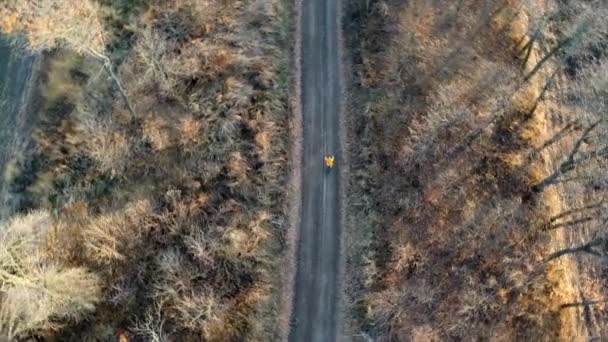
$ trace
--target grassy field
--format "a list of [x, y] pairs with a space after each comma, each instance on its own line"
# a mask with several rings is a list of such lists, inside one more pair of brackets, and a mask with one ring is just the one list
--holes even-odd
[[[354, 103], [350, 122], [351, 168], [347, 274], [353, 275], [345, 284], [352, 321], [347, 334], [365, 333], [383, 341], [500, 340], [565, 340], [606, 335], [600, 318], [606, 313], [601, 300], [590, 306], [588, 298], [604, 298], [604, 287], [596, 285], [602, 280], [601, 250], [585, 253], [578, 249], [557, 257], [551, 253], [604, 235], [605, 159], [600, 151], [605, 147], [603, 104], [592, 99], [602, 77], [589, 75], [604, 66], [604, 55], [596, 50], [605, 43], [604, 20], [596, 16], [606, 10], [601, 3], [493, 1], [434, 1], [350, 1], [344, 30], [350, 33], [349, 45]], [[581, 267], [580, 259], [595, 267]]]
[[[289, 170], [288, 149], [288, 84], [290, 9], [285, 1], [248, 2], [175, 0], [171, 1], [85, 1], [75, 6], [71, 1], [45, 1], [56, 5], [50, 12], [39, 13], [26, 2], [10, 2], [0, 9], [3, 30], [28, 35], [32, 49], [53, 46], [41, 87], [44, 104], [34, 137], [35, 153], [28, 159], [16, 160], [9, 180], [14, 191], [23, 194], [18, 214], [2, 226], [0, 268], [1, 291], [0, 330], [9, 340], [35, 336], [63, 341], [128, 340], [155, 341], [267, 341], [276, 337], [274, 321], [280, 308], [284, 276], [278, 269], [284, 262], [287, 224], [285, 203]], [[26, 297], [23, 307], [11, 305]]]

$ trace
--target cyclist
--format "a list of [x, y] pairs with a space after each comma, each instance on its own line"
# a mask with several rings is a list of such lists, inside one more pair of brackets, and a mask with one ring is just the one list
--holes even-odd
[[333, 168], [335, 159], [333, 155], [329, 155], [324, 157], [324, 160], [326, 167], [331, 168]]

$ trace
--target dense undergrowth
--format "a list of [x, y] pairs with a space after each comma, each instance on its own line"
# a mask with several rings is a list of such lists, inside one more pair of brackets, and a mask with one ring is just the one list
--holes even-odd
[[[286, 1], [125, 1], [45, 1], [29, 8], [29, 2], [8, 2], [2, 9], [4, 30], [25, 32], [34, 48], [61, 45], [49, 53], [41, 91], [46, 104], [39, 115], [34, 150], [24, 159], [13, 161], [7, 180], [23, 198], [17, 216], [2, 228], [0, 328], [5, 336], [14, 339], [35, 335], [66, 341], [122, 340], [161, 341], [197, 341], [272, 340], [275, 335], [274, 318], [279, 310], [281, 273], [277, 271], [285, 251], [285, 203], [287, 175], [287, 85], [289, 8]], [[29, 305], [18, 310], [5, 303], [22, 299]], [[49, 279], [70, 283], [67, 292]], [[54, 3], [46, 12], [39, 9]]]
[[351, 277], [346, 284], [353, 321], [349, 333], [358, 335], [361, 330], [379, 340], [406, 341], [473, 340], [568, 340], [584, 336], [602, 336], [601, 320], [592, 332], [587, 317], [605, 317], [601, 300], [592, 308], [584, 303], [571, 311], [569, 304], [588, 298], [603, 298], [601, 265], [590, 275], [569, 258], [549, 254], [582, 241], [563, 237], [586, 223], [589, 237], [603, 234], [605, 179], [605, 129], [604, 102], [596, 91], [604, 86], [596, 72], [606, 64], [598, 49], [606, 40], [602, 2], [449, 1], [348, 1], [345, 25], [354, 73], [351, 88], [355, 95], [350, 125], [352, 171], [347, 254]]

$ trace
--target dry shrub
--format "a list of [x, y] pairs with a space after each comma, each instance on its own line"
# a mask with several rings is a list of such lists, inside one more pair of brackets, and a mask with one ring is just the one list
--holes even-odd
[[171, 140], [169, 135], [168, 128], [164, 120], [160, 118], [156, 117], [145, 119], [143, 126], [143, 136], [145, 141], [151, 144], [153, 148], [157, 151], [163, 151], [171, 146]]
[[271, 139], [272, 135], [272, 128], [268, 127], [264, 127], [256, 134], [255, 139], [257, 146], [261, 153], [261, 157], [262, 161], [266, 162], [270, 159], [272, 152], [272, 143]]
[[130, 147], [127, 139], [123, 133], [117, 132], [108, 133], [101, 131], [101, 135], [91, 140], [94, 143], [89, 148], [91, 151], [91, 155], [100, 165], [101, 172], [111, 172], [112, 174], [121, 173], [121, 172], [128, 160], [130, 153]]
[[167, 42], [149, 27], [141, 29], [140, 36], [133, 50], [140, 68], [137, 73], [136, 77], [140, 78], [140, 85], [145, 86], [148, 84], [155, 83], [161, 92], [168, 95], [173, 94], [173, 90], [176, 80], [169, 74], [163, 59], [168, 50]]
[[228, 174], [235, 179], [240, 182], [246, 179], [249, 168], [249, 166], [247, 162], [240, 153], [237, 152], [231, 155], [230, 160], [228, 166]]
[[81, 100], [82, 92], [82, 88], [70, 75], [71, 71], [79, 64], [81, 60], [76, 54], [69, 52], [60, 52], [57, 58], [50, 61], [46, 74], [47, 76], [46, 81], [42, 89], [42, 94], [47, 101], [51, 102], [64, 99], [70, 103], [77, 103]]
[[207, 339], [216, 340], [210, 334], [214, 329], [215, 324], [226, 324], [226, 303], [219, 298], [211, 287], [196, 288], [193, 283], [196, 277], [187, 268], [188, 263], [179, 251], [171, 249], [158, 256], [157, 261], [159, 272], [155, 287], [154, 300], [164, 306], [163, 311], [182, 327], [196, 331], [203, 332]]
[[96, 217], [91, 221], [83, 231], [83, 238], [85, 241], [85, 249], [88, 257], [101, 263], [110, 263], [116, 260], [124, 259], [124, 255], [119, 252], [120, 248], [119, 244], [123, 243], [122, 238], [128, 233], [124, 230], [128, 229], [121, 216], [109, 214]]
[[36, 197], [43, 199], [45, 198], [54, 191], [54, 180], [61, 178], [64, 173], [65, 173], [65, 169], [58, 169], [60, 170], [48, 171], [41, 174], [37, 174], [35, 182], [29, 186], [28, 191], [30, 193]]
[[439, 337], [434, 331], [431, 326], [425, 325], [414, 328], [411, 338], [412, 342], [438, 342], [442, 340]]
[[[166, 318], [187, 329], [200, 333], [207, 340], [217, 341], [237, 339], [245, 333], [251, 323], [238, 317], [248, 313], [263, 300], [267, 300], [266, 291], [266, 281], [261, 270], [253, 266], [261, 260], [259, 246], [270, 237], [266, 227], [270, 216], [265, 210], [248, 217], [243, 206], [233, 200], [218, 207], [218, 211], [206, 217], [207, 225], [201, 228], [195, 219], [201, 214], [201, 210], [192, 209], [214, 200], [203, 195], [188, 204], [181, 192], [173, 190], [166, 194], [171, 210], [160, 217], [161, 227], [168, 229], [173, 237], [173, 247], [155, 258], [157, 269], [153, 294], [154, 301], [161, 304]], [[212, 285], [202, 279], [214, 279]], [[256, 279], [255, 286], [251, 279]], [[220, 221], [224, 226], [219, 226]]]
[[414, 269], [418, 267], [420, 262], [420, 255], [416, 251], [413, 246], [408, 242], [405, 246], [399, 247], [398, 251], [395, 253], [396, 257], [395, 265], [393, 266], [399, 273], [407, 269]]
[[103, 123], [96, 119], [80, 121], [79, 129], [82, 130], [82, 135], [89, 138], [84, 141], [86, 152], [93, 160], [97, 162], [99, 171], [103, 173], [108, 173], [113, 176], [122, 174], [127, 166], [131, 153], [131, 147], [129, 141], [125, 133], [121, 131], [112, 122]]
[[228, 252], [234, 255], [242, 255], [246, 257], [255, 257], [259, 252], [258, 247], [271, 236], [266, 226], [270, 218], [269, 214], [265, 211], [261, 211], [251, 218], [246, 227], [243, 227], [239, 224], [233, 224], [234, 228], [230, 228], [226, 231], [225, 236], [228, 242]]
[[95, 1], [85, 0], [76, 2], [64, 0], [53, 0], [31, 1], [7, 0], [0, 5], [0, 17], [7, 18], [0, 29], [8, 33], [24, 33], [31, 48], [37, 50], [49, 49], [56, 46], [57, 40], [68, 45], [72, 49], [81, 54], [102, 53], [105, 49], [106, 35], [100, 15], [101, 11], [99, 6]]
[[150, 221], [153, 219], [152, 207], [148, 201], [138, 201], [126, 205], [124, 211], [117, 213], [111, 213], [99, 215], [91, 218], [82, 229], [82, 236], [86, 257], [95, 262], [101, 264], [109, 264], [117, 262], [124, 262], [125, 258], [128, 253], [134, 253], [133, 249], [154, 224]]
[[194, 118], [190, 116], [181, 119], [178, 127], [180, 143], [184, 147], [197, 144], [200, 140], [202, 132], [202, 123]]
[[139, 317], [131, 328], [131, 331], [139, 336], [146, 338], [147, 341], [156, 342], [163, 342], [169, 340], [171, 336], [164, 329], [165, 320], [162, 316], [162, 307], [157, 305], [153, 310], [147, 311], [143, 318]]
[[73, 267], [51, 259], [44, 248], [46, 239], [53, 228], [53, 220], [48, 213], [40, 211], [21, 216], [14, 216], [10, 222], [2, 224], [0, 235], [0, 291], [2, 295], [0, 314], [0, 332], [9, 341], [33, 332], [42, 332], [57, 329], [70, 320], [79, 320], [94, 309], [100, 298], [100, 279], [84, 267]]

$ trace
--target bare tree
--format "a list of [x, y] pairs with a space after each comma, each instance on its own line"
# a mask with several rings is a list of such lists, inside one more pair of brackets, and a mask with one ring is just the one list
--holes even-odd
[[608, 300], [607, 299], [599, 300], [591, 300], [583, 299], [582, 301], [563, 304], [560, 307], [560, 309], [563, 309], [577, 307], [581, 307], [581, 306], [586, 308], [592, 305], [595, 305], [604, 303], [608, 302]]
[[577, 158], [582, 146], [587, 140], [592, 132], [596, 129], [602, 120], [598, 120], [585, 129], [577, 140], [566, 158], [554, 172], [537, 184], [532, 187], [532, 191], [537, 192], [543, 191], [546, 187], [557, 183], [560, 181], [560, 177], [575, 170], [577, 166], [587, 161], [598, 154], [585, 154]]
[[608, 239], [604, 236], [598, 236], [583, 244], [578, 246], [565, 248], [561, 250], [555, 252], [549, 255], [546, 260], [549, 261], [556, 259], [564, 255], [576, 253], [585, 253], [590, 254], [594, 256], [601, 257], [606, 256], [608, 249]]
[[582, 2], [570, 2], [567, 4], [561, 4], [555, 12], [549, 13], [538, 19], [538, 23], [529, 36], [528, 41], [521, 50], [524, 55], [522, 65], [526, 65], [532, 52], [534, 43], [541, 44], [545, 29], [561, 33], [562, 38], [548, 51], [544, 55], [524, 78], [525, 82], [535, 75], [550, 61], [557, 57], [561, 64], [566, 64], [566, 59], [575, 56], [586, 53], [590, 46], [596, 45], [602, 41], [608, 31], [607, 23], [603, 19], [608, 9], [606, 5], [602, 2], [597, 3], [595, 2], [586, 3]]
[[[532, 78], [552, 57], [562, 50], [568, 47], [573, 46], [576, 41], [578, 37], [582, 36], [589, 28], [589, 23], [582, 23], [576, 30], [572, 35], [567, 37], [563, 39], [554, 47], [546, 54], [543, 57], [532, 69], [524, 78], [526, 81]], [[529, 56], [529, 54], [525, 59], [526, 63]]]
[[[586, 125], [575, 140], [572, 146], [557, 168], [547, 177], [532, 187], [533, 192], [542, 192], [546, 187], [559, 183], [603, 178], [605, 174], [604, 169], [608, 160], [608, 130], [605, 111], [608, 106], [608, 60], [604, 59], [583, 69], [577, 79], [571, 81], [567, 87], [562, 85], [563, 94], [559, 100], [566, 106], [573, 109], [576, 115], [577, 126]], [[568, 128], [562, 135], [580, 131]]]
[[133, 332], [151, 342], [166, 342], [171, 340], [169, 335], [164, 329], [164, 325], [165, 321], [162, 317], [162, 306], [157, 301], [151, 310], [149, 310], [145, 315], [144, 319], [136, 321], [131, 329]]
[[0, 336], [12, 341], [26, 333], [42, 329], [52, 329], [57, 327], [56, 319], [79, 319], [84, 314], [93, 310], [100, 295], [99, 279], [92, 273], [82, 267], [66, 267], [50, 260], [45, 253], [46, 239], [52, 223], [50, 215], [45, 212], [34, 212], [24, 216], [16, 216], [9, 222], [0, 225]]

